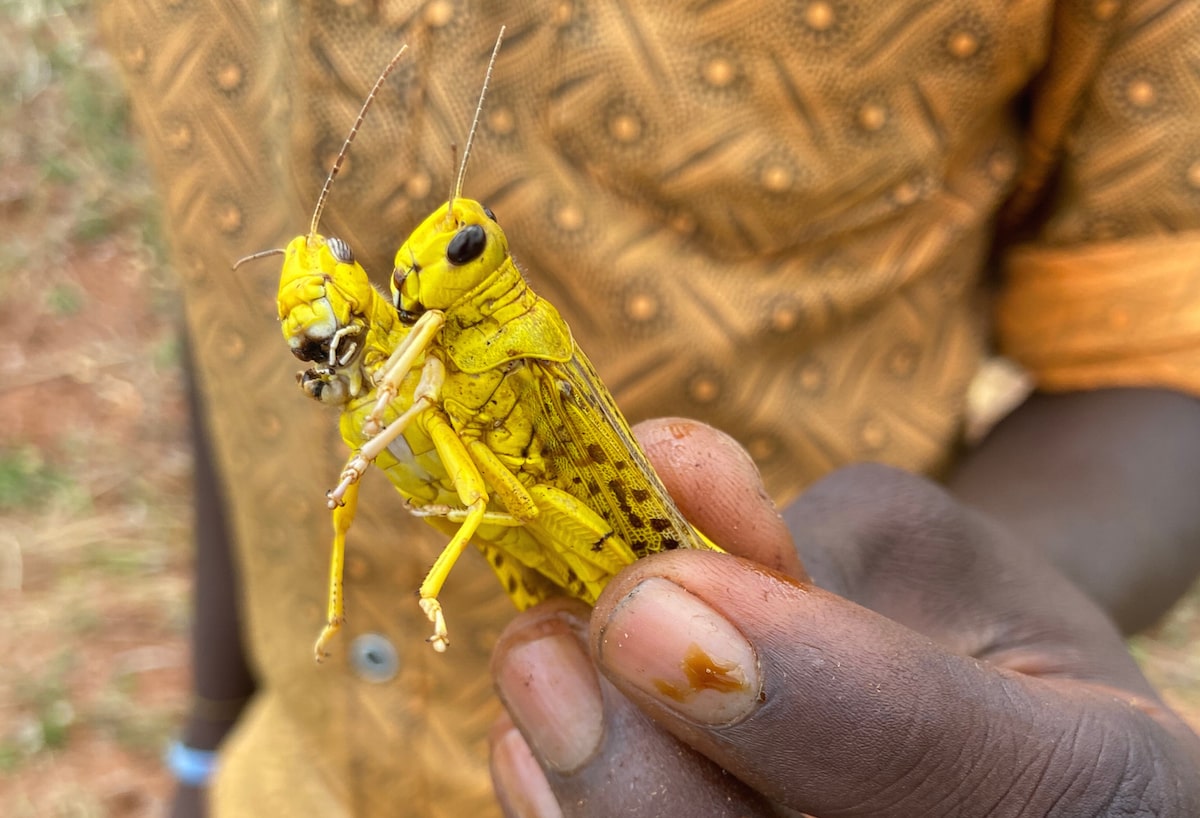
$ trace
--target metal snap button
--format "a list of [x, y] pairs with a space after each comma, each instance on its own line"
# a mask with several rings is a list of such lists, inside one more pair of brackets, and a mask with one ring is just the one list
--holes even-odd
[[396, 648], [386, 637], [375, 633], [365, 633], [355, 638], [350, 645], [350, 663], [356, 674], [365, 681], [376, 683], [383, 683], [392, 680], [398, 672], [399, 663]]

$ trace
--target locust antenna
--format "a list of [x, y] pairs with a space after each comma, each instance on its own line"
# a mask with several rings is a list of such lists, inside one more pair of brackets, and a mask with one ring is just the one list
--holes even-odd
[[448, 203], [447, 214], [453, 214], [453, 201], [460, 196], [465, 175], [465, 172], [480, 119], [485, 96], [491, 79], [493, 70], [505, 31], [505, 26], [501, 26], [487, 69], [474, 116], [463, 151], [463, 156], [459, 168], [457, 178]]
[[356, 120], [345, 140], [326, 179], [317, 201], [310, 226], [309, 239], [316, 235], [321, 215], [333, 182], [342, 167], [345, 157], [359, 129], [363, 123], [365, 116], [385, 81], [407, 49], [407, 45], [403, 44], [382, 71], [361, 107]]
[[243, 257], [237, 260], [233, 265], [232, 269], [235, 271], [244, 263], [267, 257], [274, 255], [285, 255], [286, 251], [281, 248], [276, 248], [257, 252]]
[[[322, 212], [328, 197], [331, 186], [343, 163], [348, 150], [364, 120], [366, 114], [385, 81], [408, 47], [404, 43], [385, 67], [366, 98], [351, 129], [342, 146], [326, 179], [317, 201], [307, 237], [310, 243], [316, 234]], [[255, 252], [236, 261], [232, 267], [235, 271], [244, 263], [273, 255], [285, 255], [286, 251], [280, 248]]]

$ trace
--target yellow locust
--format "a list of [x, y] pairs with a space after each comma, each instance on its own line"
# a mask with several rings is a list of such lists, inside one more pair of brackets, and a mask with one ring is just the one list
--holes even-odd
[[[355, 512], [359, 479], [374, 461], [416, 514], [451, 538], [419, 588], [420, 605], [433, 625], [432, 646], [442, 652], [449, 643], [446, 623], [437, 597], [449, 573], [469, 542], [479, 547], [519, 610], [563, 591], [591, 605], [616, 571], [646, 554], [677, 548], [720, 550], [686, 521], [670, 499], [613, 400], [555, 308], [531, 290], [510, 255], [505, 235], [489, 208], [459, 195], [486, 88], [500, 44], [498, 37], [451, 198], [419, 226], [396, 254], [391, 303], [373, 288], [345, 242], [316, 233], [322, 204], [342, 159], [339, 155], [318, 203], [309, 234], [292, 240], [285, 253], [277, 304], [284, 334], [293, 353], [314, 366], [297, 377], [307, 395], [341, 407], [340, 433], [354, 452], [329, 498], [335, 533], [331, 562], [328, 619], [315, 647], [318, 662], [343, 621], [342, 572], [346, 536]], [[399, 52], [375, 84], [343, 148], [343, 156], [380, 86], [400, 56]]]

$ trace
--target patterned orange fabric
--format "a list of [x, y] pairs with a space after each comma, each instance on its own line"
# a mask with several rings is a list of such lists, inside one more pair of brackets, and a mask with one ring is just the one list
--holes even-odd
[[[1065, 3], [1056, 22], [1062, 39], [1073, 47], [1060, 50], [1042, 81], [1043, 91], [1029, 140], [1031, 155], [1062, 158], [1043, 167], [1032, 163], [1023, 192], [1056, 170], [1057, 182], [1047, 194], [1049, 216], [1041, 226], [1037, 241], [1007, 255], [1007, 287], [1000, 302], [998, 331], [1003, 349], [1026, 365], [1044, 390], [1067, 390], [1114, 386], [1161, 386], [1200, 394], [1200, 115], [1200, 79], [1193, 68], [1200, 59], [1200, 9], [1195, 4], [1162, 2], [1122, 3], [1098, 0], [1090, 5]], [[1064, 91], [1050, 93], [1052, 80]]]
[[[495, 209], [534, 288], [556, 304], [632, 419], [669, 413], [696, 416], [731, 432], [748, 447], [780, 502], [836, 466], [867, 459], [935, 472], [959, 440], [967, 388], [989, 348], [988, 259], [1001, 258], [1012, 281], [1002, 300], [1002, 342], [1052, 388], [1151, 383], [1196, 389], [1197, 266], [1189, 260], [1200, 218], [1200, 108], [1194, 75], [1200, 27], [1196, 5], [1145, 0], [957, 0], [601, 3], [582, 0], [504, 4], [451, 0], [260, 4], [243, 0], [102, 0], [104, 35], [125, 72], [149, 156], [161, 182], [170, 237], [235, 528], [250, 646], [263, 691], [226, 746], [214, 797], [216, 815], [492, 815], [482, 739], [494, 713], [485, 654], [511, 610], [480, 561], [463, 559], [442, 597], [458, 641], [440, 658], [420, 642], [426, 627], [412, 596], [440, 541], [410, 519], [384, 481], [368, 479], [348, 558], [348, 625], [331, 666], [314, 668], [308, 651], [323, 618], [328, 527], [322, 500], [343, 459], [333, 417], [301, 396], [273, 315], [278, 269], [266, 262], [230, 272], [231, 260], [303, 233], [321, 181], [375, 75], [402, 41], [411, 47], [362, 129], [328, 207], [323, 232], [345, 238], [381, 284], [406, 233], [446, 197], [490, 48], [501, 23], [509, 26], [464, 192]], [[383, 636], [399, 653], [394, 678], [372, 681], [349, 649], [368, 633]], [[1024, 242], [1014, 253], [995, 240], [998, 221]]]
[[1064, 249], [1024, 247], [1010, 256], [1011, 284], [1001, 304], [999, 328], [1009, 353], [1027, 364], [1044, 390], [1077, 390], [1108, 386], [1159, 386], [1200, 394], [1200, 232], [1195, 234], [1101, 243]]

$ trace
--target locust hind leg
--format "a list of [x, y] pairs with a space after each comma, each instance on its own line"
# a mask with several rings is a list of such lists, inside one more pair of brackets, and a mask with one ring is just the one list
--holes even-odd
[[539, 516], [529, 524], [530, 531], [554, 556], [565, 578], [555, 580], [571, 595], [592, 606], [611, 577], [637, 559], [634, 551], [613, 528], [611, 524], [589, 506], [571, 494], [549, 485], [540, 484], [532, 487], [530, 492], [539, 509]]
[[331, 555], [329, 575], [329, 593], [327, 607], [327, 620], [314, 646], [315, 659], [319, 663], [330, 655], [327, 649], [329, 643], [345, 622], [343, 577], [346, 536], [356, 514], [359, 486], [357, 482], [348, 487], [342, 499], [342, 504], [335, 508], [332, 515], [334, 532], [334, 538]]
[[426, 426], [430, 437], [463, 506], [463, 521], [426, 576], [419, 589], [420, 606], [434, 627], [434, 633], [428, 640], [436, 652], [444, 652], [449, 643], [447, 627], [441, 605], [437, 598], [450, 572], [485, 518], [489, 498], [483, 477], [471, 458], [463, 442], [443, 414], [433, 411], [426, 416]]

